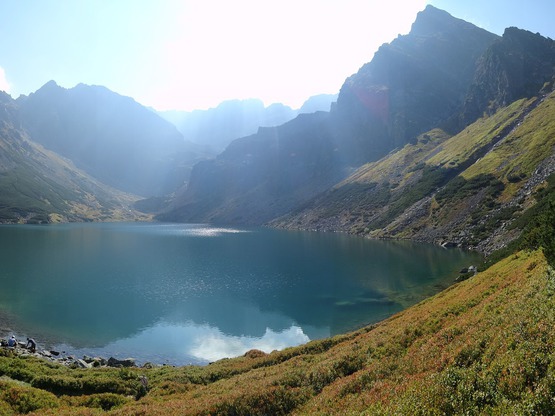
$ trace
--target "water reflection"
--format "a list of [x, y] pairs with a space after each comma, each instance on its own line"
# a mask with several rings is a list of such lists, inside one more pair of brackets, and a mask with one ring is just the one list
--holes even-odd
[[384, 318], [451, 284], [459, 269], [479, 260], [475, 254], [410, 243], [373, 241], [341, 235], [256, 229], [247, 230], [178, 224], [68, 224], [53, 226], [16, 226], [0, 227], [0, 309], [6, 316], [17, 317], [16, 327], [22, 332], [54, 344], [64, 344], [80, 351], [98, 351], [104, 355], [144, 356], [147, 361], [168, 360], [172, 362], [212, 360], [224, 354], [238, 355], [257, 345], [273, 349], [341, 333]]
[[252, 349], [257, 349], [268, 352], [302, 344], [310, 340], [300, 327], [294, 326], [279, 332], [267, 328], [261, 337], [243, 335], [239, 336], [227, 335], [217, 328], [208, 325], [186, 324], [174, 324], [162, 322], [154, 326], [146, 329], [131, 337], [111, 342], [104, 346], [95, 348], [85, 347], [79, 348], [66, 344], [58, 344], [54, 347], [67, 354], [110, 357], [108, 356], [127, 357], [132, 352], [132, 356], [140, 363], [150, 362], [161, 363], [169, 363], [173, 365], [204, 364], [224, 358], [239, 356]]

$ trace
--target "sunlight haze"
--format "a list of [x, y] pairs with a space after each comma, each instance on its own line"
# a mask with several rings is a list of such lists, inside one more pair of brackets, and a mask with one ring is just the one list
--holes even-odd
[[[408, 33], [417, 13], [426, 7], [426, 0], [401, 1], [349, 0], [260, 1], [252, 0], [225, 1], [121, 0], [116, 2], [55, 0], [36, 1], [25, 0], [14, 2], [1, 1], [0, 34], [5, 41], [0, 46], [0, 88], [14, 97], [34, 92], [51, 79], [69, 89], [79, 83], [103, 86], [158, 110], [188, 110], [214, 107], [224, 100], [258, 98], [268, 105], [277, 101], [297, 109], [311, 95], [338, 93], [345, 79], [370, 60], [381, 44], [390, 42], [400, 34]], [[439, 0], [430, 2], [458, 17], [467, 19], [501, 35], [503, 26], [487, 27], [496, 9], [502, 10], [496, 25], [530, 24], [543, 18], [547, 21], [549, 13], [531, 13], [536, 8], [554, 8], [543, 1], [530, 2], [526, 7], [533, 19], [519, 18], [516, 2], [488, 2], [484, 7], [452, 0]], [[537, 27], [523, 27], [533, 31], [543, 31], [543, 26]]]

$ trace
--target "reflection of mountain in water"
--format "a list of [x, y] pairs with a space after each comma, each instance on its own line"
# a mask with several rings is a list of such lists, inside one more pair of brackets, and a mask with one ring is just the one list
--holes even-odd
[[4, 310], [20, 318], [27, 333], [48, 334], [54, 340], [82, 347], [104, 346], [133, 337], [164, 322], [175, 328], [191, 325], [216, 329], [225, 337], [263, 338], [268, 332], [283, 333], [297, 326], [311, 339], [333, 335], [382, 319], [408, 305], [392, 301], [396, 294], [410, 292], [418, 300], [437, 283], [451, 281], [458, 269], [469, 265], [475, 257], [466, 253], [419, 245], [379, 242], [332, 234], [293, 232], [259, 229], [248, 232], [223, 232], [201, 226], [152, 224], [75, 224], [30, 228], [8, 226], [0, 229], [0, 242], [9, 242], [0, 248], [0, 259], [2, 263], [0, 304]]

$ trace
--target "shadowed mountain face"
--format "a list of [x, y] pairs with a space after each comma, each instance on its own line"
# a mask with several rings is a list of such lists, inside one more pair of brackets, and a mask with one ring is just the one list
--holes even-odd
[[121, 96], [103, 87], [79, 85], [71, 89], [63, 89], [51, 81], [30, 96], [18, 99], [21, 109], [21, 121], [28, 131], [32, 139], [49, 149], [72, 160], [77, 166], [108, 185], [121, 190], [143, 196], [156, 196], [172, 192], [187, 179], [190, 167], [197, 156], [193, 145], [186, 142], [174, 126], [130, 98]]
[[415, 139], [418, 134], [442, 125], [460, 109], [476, 68], [476, 60], [499, 37], [464, 21], [453, 17], [429, 5], [424, 11], [420, 12], [408, 35], [400, 36], [389, 44], [383, 45], [376, 53], [372, 61], [366, 64], [354, 75], [348, 78], [341, 89], [337, 104], [337, 115], [338, 135], [352, 163], [356, 165], [375, 160]]
[[8, 95], [0, 91], [0, 223], [14, 223], [18, 222], [37, 223], [46, 223], [56, 221], [131, 220], [137, 219], [140, 215], [130, 209], [130, 205], [137, 199], [101, 183], [77, 168], [69, 161], [39, 145], [31, 139], [21, 124], [20, 110], [17, 102]]
[[[194, 168], [189, 186], [178, 193], [171, 207], [161, 218], [194, 221], [239, 222], [260, 223], [300, 206], [336, 181], [346, 177], [355, 168], [364, 163], [381, 158], [392, 150], [416, 139], [417, 135], [449, 120], [462, 106], [476, 68], [476, 60], [499, 37], [430, 6], [419, 14], [409, 35], [397, 37], [391, 44], [382, 46], [372, 61], [361, 68], [358, 73], [347, 79], [331, 112], [298, 118], [272, 130], [261, 129], [257, 134], [235, 141], [215, 160], [201, 163]], [[240, 208], [249, 214], [229, 216], [233, 212], [239, 212]], [[241, 178], [239, 187], [231, 178]]]
[[252, 224], [258, 224], [269, 220], [296, 207], [299, 201], [313, 196], [331, 186], [344, 176], [329, 133], [329, 113], [318, 112], [310, 114], [304, 114], [281, 126], [270, 128], [260, 128], [257, 134], [233, 141], [222, 154], [215, 159], [198, 163], [192, 171], [189, 186], [178, 193], [168, 211], [159, 218], [189, 222], [200, 221]]

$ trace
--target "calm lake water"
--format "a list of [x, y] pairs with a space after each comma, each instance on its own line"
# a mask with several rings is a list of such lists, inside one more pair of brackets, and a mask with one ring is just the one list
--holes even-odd
[[388, 241], [374, 241], [338, 234], [282, 231], [278, 230], [217, 228], [203, 225], [141, 223], [95, 223], [40, 226], [0, 226], [0, 331], [12, 327], [20, 337], [32, 334], [41, 346], [59, 349], [73, 354], [123, 358], [134, 357], [140, 363], [202, 364], [225, 357], [240, 355], [252, 348], [270, 351], [345, 332], [383, 319], [452, 284], [461, 268], [478, 263], [478, 254], [422, 244]]

